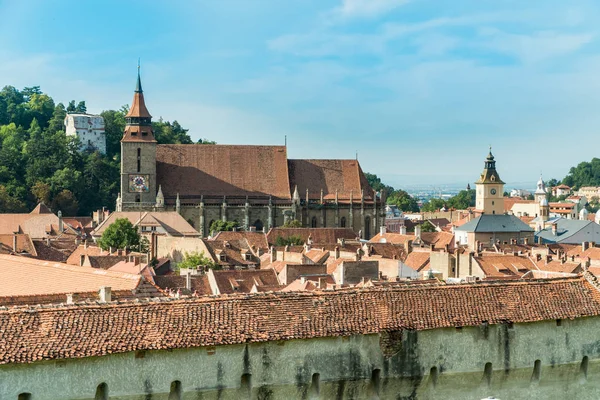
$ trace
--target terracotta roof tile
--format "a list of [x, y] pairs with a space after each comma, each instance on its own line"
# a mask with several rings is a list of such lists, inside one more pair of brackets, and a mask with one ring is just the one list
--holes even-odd
[[[258, 294], [136, 304], [85, 305], [68, 307], [0, 310], [0, 325], [3, 331], [0, 364], [20, 364], [45, 360], [93, 357], [143, 350], [176, 349], [258, 342], [372, 334], [408, 329], [421, 330], [506, 323], [525, 323], [545, 320], [568, 319], [600, 315], [600, 292], [591, 282], [594, 277], [584, 277], [528, 282], [500, 282], [456, 285], [400, 285], [330, 291]], [[194, 329], [190, 329], [190, 321], [194, 321]]]
[[178, 191], [183, 203], [187, 199], [199, 199], [202, 195], [207, 197], [240, 196], [271, 196], [282, 199], [291, 199], [288, 174], [286, 148], [281, 146], [190, 145], [157, 145], [157, 183], [162, 185], [162, 189], [166, 199], [175, 197]]
[[0, 297], [13, 296], [24, 296], [60, 293], [70, 293], [97, 292], [101, 286], [109, 286], [115, 290], [135, 290], [140, 283], [140, 276], [118, 272], [112, 272], [86, 267], [79, 267], [18, 256], [0, 255], [0, 274], [4, 277], [0, 281]]
[[310, 199], [320, 199], [322, 188], [324, 196], [330, 199], [334, 199], [337, 190], [339, 199], [349, 200], [351, 190], [353, 197], [353, 201], [360, 202], [361, 196], [363, 190], [365, 199], [373, 200], [373, 191], [365, 177], [358, 161], [354, 160], [329, 160], [289, 160], [288, 162], [290, 177], [290, 191], [293, 192], [296, 185], [302, 200], [306, 195], [306, 191], [308, 188]]

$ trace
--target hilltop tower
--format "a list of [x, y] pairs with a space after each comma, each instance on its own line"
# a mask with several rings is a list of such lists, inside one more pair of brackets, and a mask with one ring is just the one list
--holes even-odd
[[157, 191], [156, 186], [156, 148], [157, 144], [153, 132], [150, 114], [145, 104], [140, 75], [140, 69], [138, 64], [138, 71], [137, 82], [131, 107], [126, 116], [126, 125], [121, 143], [121, 190], [116, 209], [122, 211], [154, 206], [156, 202]]
[[500, 178], [496, 170], [494, 157], [491, 152], [491, 146], [490, 151], [484, 163], [484, 169], [478, 181], [475, 182], [476, 186], [476, 209], [485, 214], [497, 214], [502, 215], [504, 212], [504, 196], [503, 198], [504, 183]]

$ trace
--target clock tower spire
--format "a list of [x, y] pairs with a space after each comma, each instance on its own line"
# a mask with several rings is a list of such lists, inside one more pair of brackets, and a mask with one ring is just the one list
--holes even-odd
[[154, 206], [157, 195], [156, 186], [156, 147], [157, 143], [153, 134], [151, 116], [145, 104], [144, 94], [142, 88], [139, 62], [137, 80], [132, 103], [129, 112], [125, 115], [126, 125], [121, 142], [121, 204], [123, 211]]
[[489, 153], [484, 163], [484, 169], [476, 183], [476, 209], [481, 212], [487, 214], [504, 214], [504, 196], [503, 198], [504, 183], [500, 178], [496, 170], [496, 162], [490, 148]]

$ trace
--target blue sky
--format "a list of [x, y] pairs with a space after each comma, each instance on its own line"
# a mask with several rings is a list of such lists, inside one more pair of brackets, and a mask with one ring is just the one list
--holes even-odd
[[562, 178], [571, 166], [598, 155], [600, 123], [600, 2], [589, 0], [459, 0], [336, 0], [70, 1], [0, 0], [0, 85], [29, 86], [38, 85], [58, 101], [86, 100], [90, 113], [118, 107], [131, 101], [138, 56], [142, 61], [142, 77], [148, 107], [155, 118], [179, 121], [194, 138], [206, 137], [223, 144], [282, 144], [287, 134], [289, 158], [353, 158], [357, 152], [363, 169], [377, 174], [392, 186], [473, 182], [481, 170], [488, 146], [492, 144], [502, 178], [509, 182], [535, 182], [541, 170], [545, 177]]

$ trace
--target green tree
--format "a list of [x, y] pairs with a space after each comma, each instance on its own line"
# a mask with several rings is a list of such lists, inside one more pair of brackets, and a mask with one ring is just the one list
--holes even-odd
[[391, 193], [388, 197], [386, 203], [388, 204], [395, 205], [403, 211], [408, 212], [419, 212], [419, 207], [416, 199], [409, 195], [406, 191], [402, 190], [398, 190]]
[[177, 269], [196, 269], [200, 267], [214, 269], [220, 269], [221, 267], [210, 258], [205, 256], [204, 252], [190, 252], [192, 253], [185, 252], [184, 258], [181, 262], [177, 264]]
[[79, 207], [79, 204], [73, 193], [69, 190], [66, 189], [59, 192], [52, 200], [52, 209], [57, 211], [61, 211], [64, 216], [77, 216], [77, 212]]
[[291, 245], [289, 246], [300, 245], [304, 245], [304, 242], [301, 236], [297, 235], [292, 235], [286, 238], [282, 236], [277, 237], [275, 244], [277, 246], [284, 246]]
[[448, 206], [455, 209], [460, 210], [464, 210], [470, 207], [474, 207], [476, 199], [476, 191], [473, 189], [469, 190], [463, 190], [459, 192], [456, 196], [454, 196], [448, 200]]
[[238, 228], [238, 224], [237, 221], [228, 221], [216, 220], [211, 224], [209, 228], [211, 232], [228, 231], [233, 231], [233, 230]]
[[54, 133], [60, 131], [64, 131], [64, 121], [66, 117], [67, 113], [65, 108], [63, 104], [59, 102], [59, 104], [55, 106], [52, 117], [49, 121], [48, 126], [48, 131]]
[[293, 220], [289, 220], [283, 224], [282, 228], [300, 228], [302, 227], [302, 223], [299, 221], [295, 219]]
[[421, 232], [435, 232], [436, 230], [434, 225], [427, 221], [426, 221], [421, 224]]
[[106, 153], [109, 158], [112, 158], [120, 154], [120, 141], [123, 135], [126, 123], [125, 116], [127, 111], [123, 109], [126, 105], [119, 110], [111, 110], [103, 111], [100, 115], [104, 118], [105, 126], [106, 149]]
[[372, 189], [379, 192], [383, 190], [389, 196], [395, 191], [393, 187], [388, 185], [385, 185], [377, 175], [369, 173], [365, 173], [365, 177], [367, 180]]
[[67, 110], [68, 113], [74, 113], [76, 111], [76, 107], [75, 100], [71, 100], [68, 105], [66, 110]]
[[4, 185], [0, 185], [0, 213], [14, 213], [25, 212], [26, 210], [25, 204], [10, 194]]
[[571, 168], [567, 176], [563, 179], [562, 183], [575, 188], [579, 188], [583, 186], [600, 186], [600, 158], [594, 158], [589, 162], [582, 162], [575, 167]]
[[434, 212], [439, 210], [444, 207], [446, 207], [446, 201], [442, 199], [433, 198], [423, 204], [421, 210], [425, 212]]
[[34, 197], [36, 203], [50, 204], [51, 190], [50, 186], [46, 183], [39, 181], [34, 184], [34, 185], [31, 189], [32, 194]]
[[136, 248], [140, 243], [140, 235], [137, 230], [127, 218], [119, 218], [106, 228], [98, 242], [99, 246], [104, 250], [111, 248], [115, 249]]
[[85, 114], [87, 111], [86, 102], [84, 101], [80, 101], [77, 105], [75, 109], [75, 112]]

